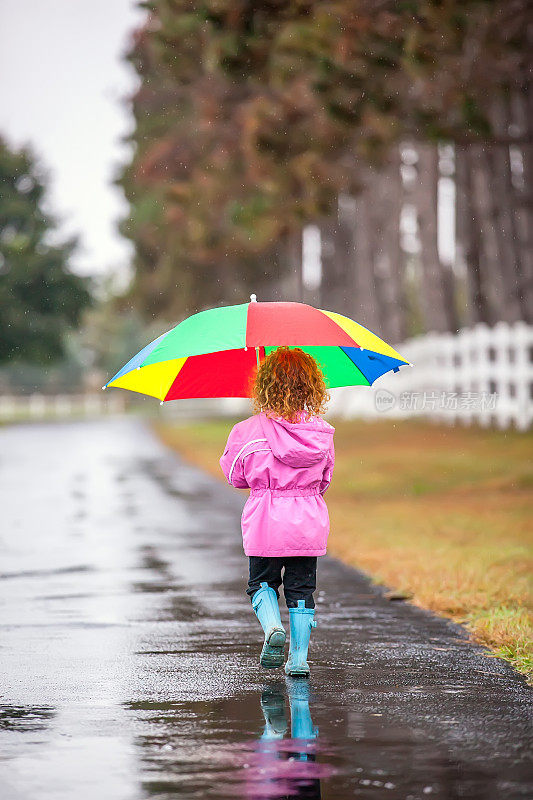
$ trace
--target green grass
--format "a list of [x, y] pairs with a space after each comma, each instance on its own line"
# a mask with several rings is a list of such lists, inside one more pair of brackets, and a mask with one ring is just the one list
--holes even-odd
[[[533, 558], [531, 522], [533, 510], [532, 434], [434, 425], [419, 421], [394, 422], [387, 420], [369, 423], [358, 421], [336, 423], [336, 465], [333, 482], [327, 494], [332, 526], [327, 551], [370, 574], [376, 581], [413, 596], [414, 603], [467, 625], [474, 638], [530, 676], [533, 658], [530, 578]], [[182, 425], [156, 425], [162, 440], [193, 462], [222, 479], [218, 461], [232, 423], [227, 421], [207, 421]]]

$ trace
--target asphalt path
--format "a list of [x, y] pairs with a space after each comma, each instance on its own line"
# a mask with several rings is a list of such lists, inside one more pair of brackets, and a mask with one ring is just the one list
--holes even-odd
[[423, 800], [531, 798], [531, 695], [523, 679], [502, 662], [472, 645], [459, 627], [404, 603], [391, 602], [361, 574], [329, 558], [319, 559], [318, 611], [310, 649], [311, 681], [286, 679], [282, 670], [264, 671], [257, 665], [262, 636], [245, 594], [247, 563], [241, 549], [239, 521], [244, 496], [185, 463], [163, 447], [141, 420], [125, 418], [82, 422], [23, 425], [0, 428], [0, 795], [3, 800], [125, 800], [147, 798], [297, 798]]

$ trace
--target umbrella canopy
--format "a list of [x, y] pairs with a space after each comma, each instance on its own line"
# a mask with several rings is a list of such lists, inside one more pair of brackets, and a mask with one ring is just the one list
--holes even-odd
[[257, 363], [278, 346], [297, 346], [314, 357], [322, 368], [328, 387], [370, 385], [384, 373], [409, 363], [389, 345], [372, 332], [347, 317], [300, 303], [290, 302], [256, 302], [253, 295], [250, 303], [209, 309], [191, 316], [146, 346], [123, 367], [104, 387], [119, 387], [156, 397], [163, 401], [188, 398], [249, 397], [250, 381]]

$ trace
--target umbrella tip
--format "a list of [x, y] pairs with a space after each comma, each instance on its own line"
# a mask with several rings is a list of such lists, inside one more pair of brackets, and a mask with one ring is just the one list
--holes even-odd
[[250, 295], [250, 301], [253, 302], [257, 302], [257, 297], [255, 293], [254, 293]]
[[105, 384], [103, 387], [102, 385], [102, 390], [106, 390], [107, 386]]
[[163, 406], [164, 402], [165, 401], [160, 401], [160, 406]]

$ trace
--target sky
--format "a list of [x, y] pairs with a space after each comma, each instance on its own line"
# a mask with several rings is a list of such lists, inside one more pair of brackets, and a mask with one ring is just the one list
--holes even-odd
[[116, 231], [117, 221], [128, 212], [120, 190], [111, 185], [120, 165], [128, 160], [128, 145], [120, 141], [131, 130], [132, 122], [124, 99], [134, 91], [136, 84], [135, 72], [121, 60], [133, 29], [139, 25], [146, 13], [138, 8], [135, 0], [0, 0], [0, 134], [13, 146], [30, 145], [51, 178], [47, 210], [59, 218], [61, 235], [79, 235], [82, 244], [71, 265], [82, 274], [101, 274], [110, 269], [125, 273], [131, 256], [130, 244]]

